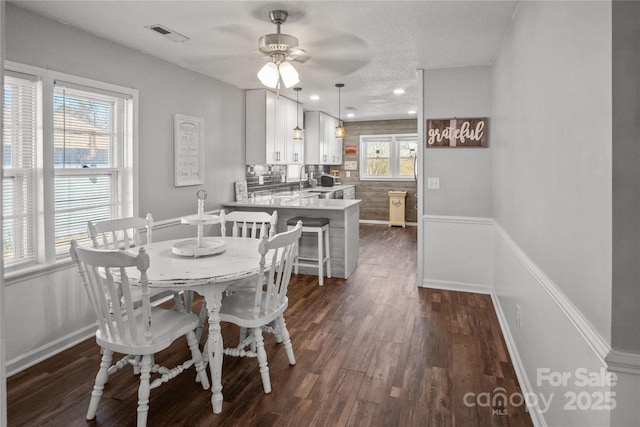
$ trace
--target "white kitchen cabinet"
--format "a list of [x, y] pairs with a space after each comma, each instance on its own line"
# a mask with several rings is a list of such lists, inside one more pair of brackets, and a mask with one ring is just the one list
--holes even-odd
[[[246, 164], [304, 164], [304, 141], [293, 141], [293, 130], [296, 125], [296, 102], [266, 90], [260, 89], [258, 90], [247, 90], [246, 95], [246, 121], [245, 125], [246, 137]], [[302, 113], [299, 112], [299, 123], [302, 124]]]
[[305, 113], [305, 158], [307, 164], [326, 164], [331, 165], [342, 164], [342, 139], [335, 138], [335, 129], [339, 122], [338, 119], [321, 112], [316, 111]]

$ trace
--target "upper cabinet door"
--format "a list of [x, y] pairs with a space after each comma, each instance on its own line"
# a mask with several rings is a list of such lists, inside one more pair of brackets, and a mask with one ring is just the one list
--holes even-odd
[[338, 126], [338, 119], [321, 112], [305, 112], [305, 143], [306, 163], [311, 164], [342, 164], [342, 139], [335, 139], [335, 127]]
[[290, 101], [283, 97], [279, 97], [274, 93], [262, 89], [246, 91], [246, 119], [245, 126], [246, 142], [246, 153], [245, 157], [247, 165], [259, 164], [263, 165], [270, 164], [286, 164], [288, 159], [286, 151], [287, 143], [287, 130], [288, 122], [286, 109], [288, 105], [282, 101]]

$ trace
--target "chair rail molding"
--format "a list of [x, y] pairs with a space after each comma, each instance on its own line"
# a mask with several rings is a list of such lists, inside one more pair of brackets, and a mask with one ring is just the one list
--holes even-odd
[[497, 232], [522, 264], [528, 270], [538, 283], [557, 305], [577, 330], [598, 357], [604, 366], [607, 366], [606, 358], [612, 349], [606, 341], [577, 308], [558, 287], [523, 251], [511, 238], [508, 234], [498, 223], [493, 223]]
[[627, 373], [631, 374], [640, 375], [640, 354], [627, 352], [611, 349], [605, 360], [610, 371]]

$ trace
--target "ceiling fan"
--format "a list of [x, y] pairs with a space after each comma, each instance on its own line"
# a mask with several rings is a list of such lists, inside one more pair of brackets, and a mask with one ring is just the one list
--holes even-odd
[[257, 75], [262, 84], [268, 87], [273, 88], [279, 87], [281, 81], [287, 89], [299, 82], [299, 76], [297, 71], [290, 62], [295, 61], [303, 63], [307, 61], [310, 57], [305, 51], [299, 48], [298, 39], [292, 35], [281, 33], [281, 25], [286, 22], [288, 16], [288, 12], [281, 10], [274, 10], [269, 13], [269, 17], [272, 23], [277, 26], [277, 32], [273, 34], [268, 34], [259, 38], [259, 51], [264, 54], [270, 57], [271, 61], [263, 66]]

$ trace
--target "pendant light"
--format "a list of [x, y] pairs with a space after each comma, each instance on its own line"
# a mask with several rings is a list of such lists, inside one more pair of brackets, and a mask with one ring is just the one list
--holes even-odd
[[338, 118], [339, 122], [337, 127], [335, 129], [335, 137], [338, 139], [343, 139], [345, 136], [345, 129], [342, 122], [340, 118], [340, 105], [341, 98], [340, 91], [343, 86], [344, 88], [344, 84], [340, 83], [334, 85], [338, 88], [339, 92], [339, 99]]
[[301, 140], [303, 135], [303, 131], [298, 125], [298, 118], [299, 104], [298, 100], [299, 92], [303, 89], [299, 87], [296, 87], [292, 89], [296, 92], [296, 126], [293, 130], [293, 140]]

